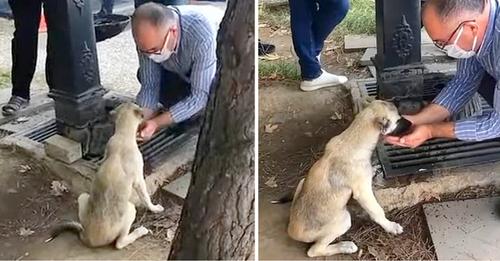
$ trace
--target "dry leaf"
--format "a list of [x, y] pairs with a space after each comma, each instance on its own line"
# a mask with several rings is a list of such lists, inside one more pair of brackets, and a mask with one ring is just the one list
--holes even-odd
[[21, 229], [20, 227], [19, 234], [19, 235], [24, 237], [27, 236], [31, 235], [35, 232], [33, 230], [22, 227]]
[[16, 118], [12, 123], [14, 125], [26, 122], [30, 119], [27, 117], [18, 117], [20, 118]]
[[335, 120], [339, 120], [343, 118], [342, 114], [336, 111], [330, 118], [330, 119]]
[[66, 184], [64, 183], [66, 182], [56, 181], [52, 181], [51, 186], [51, 194], [55, 196], [60, 196], [64, 193], [62, 192], [68, 192], [68, 189]]
[[266, 185], [269, 187], [273, 188], [278, 187], [276, 180], [276, 179], [274, 176], [270, 178], [265, 182], [265, 186]]
[[425, 201], [429, 201], [433, 199], [437, 199], [439, 201], [441, 200], [440, 195], [438, 193], [432, 192], [424, 192], [423, 195], [423, 200]]
[[358, 252], [358, 259], [361, 259], [362, 253], [363, 255], [363, 250], [361, 247]]
[[264, 130], [267, 133], [273, 133], [278, 127], [278, 125], [274, 124], [266, 124]]
[[382, 254], [378, 252], [376, 248], [371, 246], [368, 246], [368, 252], [374, 257], [375, 257], [376, 260], [386, 260], [386, 259], [385, 255]]
[[169, 242], [173, 241], [173, 240], [175, 236], [175, 229], [167, 229], [166, 236], [166, 240]]
[[18, 172], [20, 173], [24, 173], [32, 169], [31, 168], [29, 165], [20, 165]]
[[276, 54], [266, 54], [268, 55], [259, 56], [260, 61], [261, 60], [272, 61], [281, 59], [281, 56], [280, 56]]

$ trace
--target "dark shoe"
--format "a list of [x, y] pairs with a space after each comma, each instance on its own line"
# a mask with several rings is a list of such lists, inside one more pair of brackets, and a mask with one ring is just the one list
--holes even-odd
[[258, 55], [261, 56], [267, 55], [273, 53], [275, 50], [275, 45], [263, 43], [259, 42], [261, 41], [259, 39], [258, 46]]
[[29, 104], [29, 100], [23, 98], [18, 96], [12, 96], [8, 102], [7, 104], [2, 107], [2, 114], [5, 116], [10, 116], [15, 115], [18, 111], [23, 109], [27, 107]]

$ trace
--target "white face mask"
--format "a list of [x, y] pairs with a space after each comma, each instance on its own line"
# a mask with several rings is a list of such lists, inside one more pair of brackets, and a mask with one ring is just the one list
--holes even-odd
[[169, 32], [166, 39], [163, 47], [160, 53], [161, 54], [151, 53], [153, 54], [148, 54], [148, 57], [154, 61], [156, 63], [161, 63], [169, 59], [173, 51], [172, 51], [165, 47], [168, 43], [170, 38], [171, 32]]
[[475, 49], [477, 41], [477, 34], [474, 38], [473, 43], [472, 50], [468, 51], [463, 50], [460, 46], [456, 45], [463, 31], [463, 26], [462, 26], [459, 31], [457, 36], [453, 44], [450, 44], [444, 47], [444, 49], [446, 52], [448, 56], [459, 59], [464, 59], [469, 58], [475, 55], [476, 54]]
[[162, 50], [162, 53], [160, 54], [148, 54], [148, 57], [154, 61], [156, 63], [161, 63], [169, 59], [172, 53], [172, 51], [168, 50]]

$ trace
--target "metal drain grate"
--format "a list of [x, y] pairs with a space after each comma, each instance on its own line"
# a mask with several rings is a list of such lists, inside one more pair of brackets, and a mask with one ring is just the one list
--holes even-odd
[[[377, 147], [377, 156], [381, 164], [386, 178], [421, 173], [428, 173], [438, 169], [443, 169], [475, 165], [493, 162], [500, 160], [500, 138], [478, 142], [471, 142], [455, 140], [441, 139], [430, 140], [419, 147], [415, 149], [404, 148], [381, 143]], [[435, 77], [429, 80], [424, 79], [424, 95], [426, 100], [431, 100], [445, 85], [450, 78], [448, 77]], [[377, 89], [375, 80], [360, 84], [361, 93], [370, 96], [376, 96]], [[485, 100], [481, 98], [482, 111], [485, 112], [493, 110], [486, 102]]]
[[[198, 135], [200, 123], [199, 117], [195, 119], [189, 120], [167, 129], [162, 130], [150, 140], [145, 143], [140, 145], [139, 147], [142, 153], [146, 165], [153, 169], [159, 166], [163, 161], [166, 155], [173, 152], [188, 141], [197, 135]], [[47, 139], [57, 133], [56, 123], [55, 119], [46, 122], [35, 129], [23, 135], [34, 141], [42, 143]], [[94, 157], [86, 159], [86, 160], [94, 164], [98, 164], [102, 157]]]
[[57, 133], [56, 123], [55, 119], [52, 119], [40, 125], [30, 132], [27, 133], [23, 135], [23, 136], [27, 137], [32, 140], [42, 143], [49, 138]]

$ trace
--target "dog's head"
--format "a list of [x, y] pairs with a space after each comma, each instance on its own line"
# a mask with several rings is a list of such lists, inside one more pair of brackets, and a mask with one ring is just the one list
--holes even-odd
[[110, 112], [110, 114], [114, 119], [116, 124], [124, 123], [128, 125], [135, 126], [140, 124], [143, 120], [143, 111], [137, 104], [130, 102], [120, 104], [117, 108]]
[[408, 131], [412, 125], [411, 122], [404, 118], [400, 115], [397, 108], [393, 103], [379, 100], [375, 100], [370, 103], [366, 109], [371, 110], [374, 116], [374, 122], [375, 126], [379, 129], [381, 134], [386, 135], [397, 136], [402, 134]]

